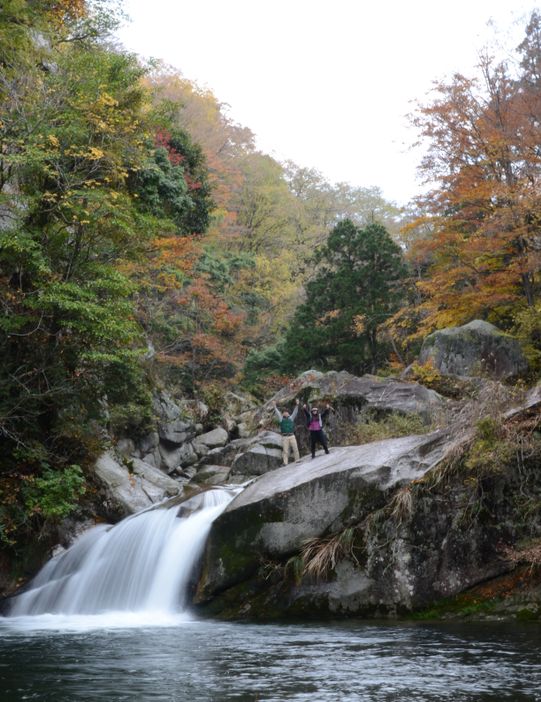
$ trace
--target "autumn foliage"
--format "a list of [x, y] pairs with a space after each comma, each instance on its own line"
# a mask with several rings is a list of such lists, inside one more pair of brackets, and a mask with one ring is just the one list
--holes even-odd
[[519, 61], [514, 65], [496, 62], [487, 55], [482, 59], [477, 79], [457, 74], [450, 81], [437, 84], [432, 103], [419, 106], [414, 120], [428, 148], [420, 169], [433, 189], [418, 201], [421, 215], [406, 227], [413, 242], [409, 250], [410, 261], [417, 273], [415, 303], [409, 310], [403, 310], [395, 319], [395, 333], [405, 329], [419, 337], [437, 328], [464, 323], [476, 317], [488, 319], [507, 329], [525, 333], [532, 342], [531, 331], [539, 325], [541, 189], [541, 92], [540, 15], [534, 11], [526, 31], [526, 37], [518, 48]]

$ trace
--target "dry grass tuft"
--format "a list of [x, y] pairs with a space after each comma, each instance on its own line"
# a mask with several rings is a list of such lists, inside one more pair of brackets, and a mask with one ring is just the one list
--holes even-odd
[[413, 514], [413, 497], [411, 487], [408, 485], [397, 492], [393, 497], [389, 504], [389, 507], [391, 511], [391, 517], [398, 522], [401, 523], [408, 521]]
[[338, 534], [322, 539], [311, 539], [306, 541], [301, 551], [301, 556], [303, 564], [302, 576], [310, 577], [319, 580], [326, 576], [334, 570], [339, 560], [346, 557], [358, 562], [354, 552], [354, 540], [355, 534], [353, 528], [349, 528]]

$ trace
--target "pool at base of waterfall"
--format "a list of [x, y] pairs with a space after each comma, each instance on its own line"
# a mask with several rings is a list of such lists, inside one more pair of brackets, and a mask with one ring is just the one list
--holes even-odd
[[147, 612], [143, 615], [124, 612], [115, 615], [71, 616], [53, 615], [0, 619], [0, 686], [2, 702], [29, 700], [64, 702], [174, 701], [243, 701], [276, 702], [284, 700], [319, 702], [430, 702], [541, 701], [541, 626], [537, 623], [419, 623], [339, 622], [284, 624], [240, 624], [193, 620], [189, 616]]

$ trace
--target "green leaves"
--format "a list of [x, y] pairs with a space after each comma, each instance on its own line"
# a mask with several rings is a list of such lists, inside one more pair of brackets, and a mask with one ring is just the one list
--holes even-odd
[[23, 491], [25, 508], [30, 515], [37, 514], [46, 519], [59, 520], [71, 514], [77, 507], [79, 497], [86, 492], [86, 483], [79, 465], [71, 465], [60, 471], [47, 468], [42, 472], [41, 476], [27, 482]]
[[315, 276], [306, 286], [306, 301], [297, 310], [286, 336], [282, 371], [306, 370], [310, 367], [348, 369], [354, 372], [364, 372], [375, 369], [385, 358], [385, 345], [378, 337], [378, 330], [400, 303], [401, 284], [406, 272], [400, 248], [393, 242], [384, 227], [378, 224], [371, 224], [363, 228], [357, 227], [349, 220], [344, 220], [332, 230], [325, 245], [319, 248], [314, 257], [317, 267]]

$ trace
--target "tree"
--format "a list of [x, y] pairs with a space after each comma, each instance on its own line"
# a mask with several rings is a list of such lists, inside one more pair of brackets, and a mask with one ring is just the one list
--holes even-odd
[[514, 72], [511, 66], [484, 56], [480, 64], [480, 75], [471, 78], [456, 74], [450, 82], [437, 84], [433, 102], [419, 107], [415, 122], [429, 146], [420, 171], [435, 188], [419, 202], [424, 211], [409, 227], [424, 226], [426, 234], [413, 242], [409, 255], [423, 275], [415, 284], [422, 297], [414, 312], [420, 321], [416, 334], [424, 335], [436, 328], [465, 323], [476, 317], [488, 319], [509, 330], [538, 327], [541, 332], [539, 310], [541, 246], [538, 227], [541, 220], [541, 101], [539, 89], [539, 68], [541, 64], [540, 17], [535, 11], [526, 30], [526, 37], [518, 48], [520, 61]]
[[378, 336], [378, 332], [391, 314], [398, 308], [405, 269], [400, 248], [394, 243], [385, 228], [378, 224], [371, 224], [361, 229], [348, 219], [336, 225], [331, 232], [326, 243], [315, 253], [316, 275], [306, 286], [306, 301], [298, 308], [288, 329], [283, 350], [283, 371], [300, 370], [313, 366], [324, 369], [347, 369], [354, 372], [374, 371], [386, 358], [386, 345]]

